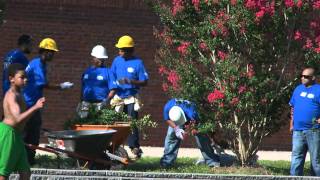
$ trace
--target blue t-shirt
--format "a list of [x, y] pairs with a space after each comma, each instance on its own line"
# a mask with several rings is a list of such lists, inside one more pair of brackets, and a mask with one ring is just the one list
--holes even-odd
[[[131, 58], [126, 60], [122, 57], [121, 56], [117, 56], [113, 61], [111, 68], [111, 70], [114, 74], [116, 80], [118, 81], [124, 78], [127, 78], [131, 80], [135, 80], [144, 81], [149, 79], [148, 77], [148, 73], [147, 73], [142, 60], [136, 57]], [[118, 84], [117, 95], [122, 98], [125, 98], [137, 94], [139, 90], [139, 87], [135, 85], [129, 84]]]
[[94, 68], [95, 67], [91, 67], [87, 69], [86, 70], [82, 76], [82, 100], [88, 101], [91, 102], [101, 101], [106, 98], [109, 93], [111, 89], [116, 89], [117, 87], [113, 74], [108, 68], [104, 67]]
[[26, 68], [26, 72], [28, 80], [26, 87], [23, 90], [25, 100], [28, 107], [30, 107], [34, 105], [37, 101], [39, 99], [44, 96], [43, 95], [43, 87], [48, 84], [47, 80], [46, 69], [46, 64], [42, 63], [42, 62], [39, 57], [37, 57], [32, 60]]
[[307, 130], [313, 128], [320, 128], [319, 124], [314, 122], [314, 121], [320, 117], [320, 86], [319, 84], [315, 84], [311, 86], [307, 87], [305, 85], [301, 84], [301, 85], [297, 86], [294, 91], [289, 103], [293, 108], [293, 130]]
[[24, 65], [25, 67], [27, 66], [29, 62], [27, 58], [24, 54], [20, 49], [16, 49], [12, 50], [5, 55], [3, 65], [3, 77], [2, 82], [3, 82], [2, 86], [3, 90], [3, 94], [5, 94], [8, 89], [10, 88], [10, 84], [8, 76], [8, 68], [11, 64], [16, 63], [18, 63]]
[[199, 119], [198, 114], [196, 110], [196, 106], [195, 104], [191, 102], [186, 100], [178, 99], [172, 98], [174, 99], [170, 99], [165, 105], [163, 111], [163, 116], [165, 121], [169, 120], [169, 113], [170, 109], [174, 106], [179, 106], [184, 111], [187, 121], [194, 120], [198, 121], [197, 120]]

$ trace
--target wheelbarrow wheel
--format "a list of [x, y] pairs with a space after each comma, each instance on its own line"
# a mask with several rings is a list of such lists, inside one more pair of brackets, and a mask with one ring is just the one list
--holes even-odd
[[[124, 168], [126, 166], [120, 162], [116, 160], [112, 160], [111, 163], [110, 171], [111, 170], [120, 170]], [[129, 158], [127, 151], [122, 147], [121, 146], [116, 150], [115, 150], [114, 154], [123, 158]]]

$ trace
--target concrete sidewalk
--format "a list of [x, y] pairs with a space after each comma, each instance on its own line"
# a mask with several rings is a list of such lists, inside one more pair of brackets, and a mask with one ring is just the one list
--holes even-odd
[[[291, 152], [289, 151], [259, 151], [257, 155], [259, 160], [273, 160], [271, 161], [281, 160], [290, 161], [291, 159]], [[141, 147], [141, 148], [143, 152], [142, 158], [143, 157], [161, 157], [163, 154], [164, 148], [162, 147], [156, 147], [145, 146]], [[202, 157], [199, 149], [195, 148], [180, 148], [179, 150], [178, 157], [180, 157], [201, 158]], [[123, 147], [126, 149], [130, 157], [134, 156], [133, 155], [130, 150], [128, 146]], [[45, 154], [52, 155], [52, 153], [45, 152], [43, 151], [37, 150], [37, 154]], [[234, 155], [230, 150], [226, 150], [225, 153], [229, 155], [234, 156]], [[306, 161], [310, 160], [309, 154], [308, 153]], [[44, 145], [39, 145], [42, 146]]]

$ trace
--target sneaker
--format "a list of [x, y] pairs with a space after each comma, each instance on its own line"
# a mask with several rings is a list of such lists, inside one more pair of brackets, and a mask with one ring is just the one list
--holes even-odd
[[216, 163], [212, 163], [208, 165], [209, 167], [214, 168], [221, 167], [220, 162], [214, 162]]
[[134, 154], [135, 158], [141, 158], [143, 152], [142, 151], [140, 148], [134, 148], [130, 150], [132, 151], [131, 152]]
[[199, 158], [195, 163], [195, 165], [201, 165], [205, 164], [205, 160], [203, 158]]

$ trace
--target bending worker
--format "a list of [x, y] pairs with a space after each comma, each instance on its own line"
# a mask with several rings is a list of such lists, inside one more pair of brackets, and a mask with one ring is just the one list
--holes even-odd
[[[175, 161], [177, 157], [179, 148], [182, 140], [184, 140], [186, 134], [184, 130], [186, 125], [196, 124], [199, 119], [195, 104], [185, 100], [175, 99], [170, 99], [164, 107], [163, 113], [164, 119], [169, 126], [168, 128], [164, 146], [164, 154], [160, 161], [160, 165], [164, 168], [171, 167]], [[209, 138], [204, 134], [198, 133], [194, 133], [195, 141], [196, 139], [197, 146], [200, 150], [206, 164], [210, 167], [220, 167], [220, 157], [215, 153], [210, 144]]]
[[[27, 108], [31, 108], [39, 99], [43, 97], [43, 88], [55, 90], [62, 89], [67, 89], [72, 87], [74, 83], [66, 82], [58, 84], [50, 84], [47, 80], [47, 63], [52, 61], [55, 54], [58, 50], [56, 42], [50, 38], [45, 38], [40, 42], [39, 47], [39, 56], [30, 61], [30, 62], [26, 69], [26, 73], [28, 81], [26, 86], [23, 91], [25, 100], [26, 102]], [[24, 142], [28, 144], [39, 145], [40, 132], [42, 121], [40, 109], [34, 113], [27, 122], [25, 127], [24, 134]], [[35, 150], [30, 149], [27, 147], [28, 158], [30, 165], [35, 164]]]
[[98, 111], [105, 107], [109, 104], [110, 100], [114, 95], [117, 87], [114, 77], [109, 68], [105, 67], [105, 61], [108, 57], [106, 49], [100, 45], [96, 45], [92, 50], [91, 54], [92, 58], [90, 67], [86, 69], [82, 76], [81, 102], [78, 108], [78, 114], [80, 118], [85, 118], [88, 114], [89, 106], [91, 105], [95, 106]]
[[[116, 45], [119, 51], [119, 55], [114, 59], [112, 64], [111, 69], [114, 74], [118, 84], [118, 88], [115, 97], [111, 100], [111, 105], [116, 107], [116, 111], [123, 111], [134, 119], [138, 119], [138, 111], [141, 107], [138, 94], [141, 86], [146, 86], [149, 78], [143, 62], [140, 58], [134, 56], [134, 42], [131, 37], [126, 35], [121, 37]], [[133, 129], [131, 134], [128, 138], [128, 145], [135, 156], [135, 158], [140, 158], [142, 154], [142, 150], [140, 149], [139, 138], [139, 133], [138, 129]]]

